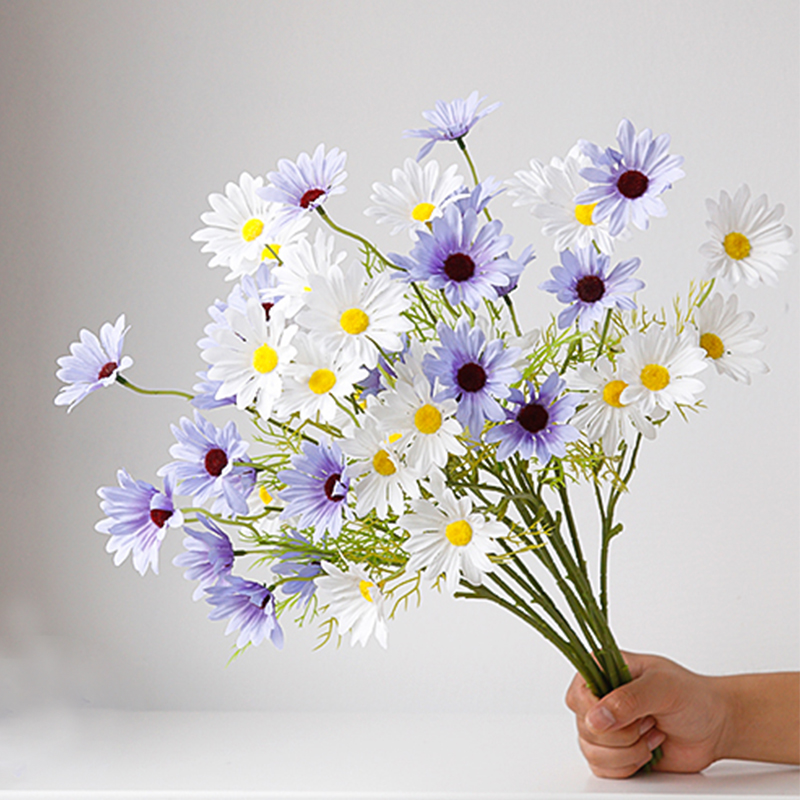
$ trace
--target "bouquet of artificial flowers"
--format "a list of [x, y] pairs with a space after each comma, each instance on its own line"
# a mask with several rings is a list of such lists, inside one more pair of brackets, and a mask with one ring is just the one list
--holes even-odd
[[[763, 331], [735, 297], [715, 292], [715, 283], [773, 284], [793, 249], [781, 206], [770, 207], [765, 196], [752, 200], [747, 186], [708, 202], [710, 239], [700, 250], [708, 259], [707, 278], [691, 285], [672, 313], [650, 314], [637, 305], [640, 258], [615, 261], [615, 242], [668, 212], [662, 196], [683, 174], [681, 157], [669, 153], [670, 138], [620, 122], [615, 149], [580, 140], [562, 160], [536, 161], [505, 182], [480, 180], [464, 139], [474, 125], [500, 104], [485, 107], [476, 93], [423, 113], [431, 127], [404, 133], [427, 140], [417, 156], [393, 171], [391, 184], [375, 183], [366, 216], [410, 237], [411, 246], [386, 255], [365, 237], [335, 224], [328, 209], [345, 189], [345, 153], [322, 146], [291, 161], [284, 159], [264, 179], [245, 174], [208, 199], [212, 208], [193, 237], [235, 284], [225, 301], [215, 301], [199, 349], [205, 365], [192, 393], [138, 388], [122, 375], [133, 363], [123, 352], [125, 318], [103, 325], [98, 337], [84, 329], [56, 374], [65, 384], [54, 401], [71, 409], [94, 390], [116, 383], [141, 393], [183, 395], [195, 409], [172, 427], [175, 439], [158, 487], [119, 470], [118, 485], [99, 489], [104, 519], [97, 524], [117, 565], [130, 556], [138, 572], [158, 571], [159, 548], [169, 528], [183, 528], [185, 552], [174, 559], [230, 633], [237, 630], [236, 651], [267, 639], [282, 646], [282, 619], [320, 623], [323, 643], [338, 633], [364, 645], [373, 636], [385, 648], [389, 619], [430, 586], [457, 597], [495, 602], [544, 635], [572, 663], [598, 697], [631, 679], [608, 624], [608, 558], [611, 541], [622, 529], [616, 506], [631, 481], [642, 439], [652, 440], [665, 422], [700, 406], [704, 385], [696, 376], [708, 367], [745, 383], [767, 367], [758, 357]], [[553, 242], [560, 262], [540, 285], [564, 307], [538, 330], [521, 331], [514, 306], [515, 289], [534, 257], [531, 246], [518, 251], [492, 208], [502, 194], [530, 207]], [[600, 521], [599, 585], [594, 587], [569, 494], [576, 481], [592, 485]], [[471, 179], [426, 158], [438, 142], [456, 142]], [[250, 425], [247, 439], [232, 420], [220, 428], [210, 420], [213, 410], [234, 405]], [[347, 239], [357, 256], [339, 249]]]

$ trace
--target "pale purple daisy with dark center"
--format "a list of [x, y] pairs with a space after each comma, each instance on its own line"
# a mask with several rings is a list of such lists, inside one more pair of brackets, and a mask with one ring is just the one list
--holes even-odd
[[585, 332], [594, 324], [602, 321], [608, 309], [631, 310], [636, 308], [636, 304], [629, 295], [643, 288], [645, 282], [631, 277], [640, 265], [640, 258], [633, 258], [620, 262], [609, 272], [610, 256], [598, 252], [592, 245], [586, 248], [578, 248], [575, 253], [565, 249], [560, 255], [562, 266], [551, 267], [552, 278], [538, 285], [540, 289], [555, 294], [560, 302], [569, 304], [558, 316], [559, 328], [568, 328], [577, 318], [579, 330]]
[[462, 318], [454, 330], [441, 323], [437, 329], [440, 345], [423, 358], [423, 371], [431, 382], [439, 390], [434, 398], [438, 402], [444, 399], [453, 398], [458, 402], [456, 417], [463, 427], [468, 428], [473, 439], [478, 439], [486, 421], [500, 421], [505, 419], [505, 413], [498, 400], [508, 397], [511, 391], [510, 385], [520, 380], [521, 374], [514, 365], [520, 356], [520, 348], [507, 346], [499, 339], [486, 342], [485, 333], [478, 327], [471, 328], [467, 319]]
[[249, 444], [241, 438], [233, 421], [228, 422], [223, 429], [217, 428], [196, 411], [194, 422], [183, 416], [180, 421], [180, 427], [172, 424], [171, 429], [178, 442], [170, 447], [170, 454], [176, 460], [160, 468], [158, 472], [159, 476], [170, 476], [181, 494], [194, 497], [195, 502], [201, 504], [213, 499], [212, 512], [228, 515], [235, 514], [248, 514], [247, 498], [255, 484], [255, 473], [253, 469], [234, 463], [245, 457]]
[[580, 175], [594, 184], [577, 195], [573, 201], [577, 204], [596, 204], [592, 217], [595, 224], [609, 218], [609, 231], [612, 236], [620, 234], [630, 221], [641, 230], [647, 229], [650, 216], [664, 217], [668, 210], [659, 195], [672, 186], [673, 181], [685, 176], [680, 167], [684, 160], [682, 156], [671, 155], [667, 152], [670, 142], [669, 134], [662, 134], [654, 139], [649, 128], [637, 135], [631, 122], [624, 118], [620, 123], [617, 134], [620, 151], [608, 148], [604, 151], [594, 144], [581, 139], [579, 143], [584, 154], [591, 158], [594, 165], [580, 170]]
[[174, 507], [172, 498], [173, 486], [169, 476], [165, 479], [163, 493], [147, 482], [133, 479], [123, 468], [117, 472], [118, 487], [102, 487], [97, 491], [101, 499], [100, 508], [108, 516], [96, 524], [96, 530], [109, 535], [106, 550], [114, 555], [114, 564], [119, 566], [131, 553], [135, 569], [143, 576], [150, 566], [154, 573], [158, 575], [158, 552], [168, 528], [183, 525], [183, 514]]
[[443, 290], [448, 301], [453, 305], [463, 302], [475, 310], [483, 299], [496, 299], [499, 290], [509, 285], [519, 274], [519, 266], [506, 255], [513, 239], [510, 235], [501, 235], [502, 223], [497, 219], [478, 228], [478, 214], [471, 208], [462, 215], [457, 207], [451, 205], [445, 209], [443, 216], [432, 220], [431, 232], [418, 231], [418, 241], [407, 257], [396, 254], [389, 255], [395, 263], [407, 271], [407, 281], [423, 281], [433, 290]]
[[208, 618], [212, 620], [229, 619], [225, 634], [238, 629], [239, 633], [236, 642], [237, 648], [242, 648], [249, 644], [258, 645], [267, 637], [279, 650], [283, 645], [283, 633], [276, 616], [275, 599], [270, 589], [262, 584], [246, 580], [234, 575], [229, 575], [213, 586], [205, 588], [206, 600], [214, 607]]
[[289, 549], [277, 554], [277, 561], [272, 564], [272, 571], [284, 578], [289, 578], [279, 586], [283, 593], [289, 595], [299, 595], [298, 602], [305, 606], [314, 594], [317, 588], [314, 579], [322, 573], [321, 560], [329, 556], [324, 553], [313, 548], [310, 541], [293, 529], [286, 538], [285, 543], [286, 547], [296, 549]]
[[56, 405], [68, 405], [68, 412], [90, 393], [114, 383], [120, 372], [132, 366], [133, 360], [127, 356], [122, 357], [122, 349], [125, 335], [129, 328], [125, 328], [125, 317], [122, 313], [113, 325], [107, 322], [102, 325], [98, 336], [86, 329], [82, 329], [79, 334], [80, 341], [70, 344], [70, 355], [61, 357], [56, 361], [60, 368], [56, 373], [56, 378], [69, 385], [61, 387], [54, 401]]
[[277, 478], [288, 486], [277, 495], [287, 504], [281, 515], [285, 519], [299, 514], [298, 528], [313, 527], [320, 538], [327, 532], [334, 536], [340, 532], [347, 507], [346, 501], [350, 480], [345, 474], [345, 459], [337, 443], [333, 441], [329, 444], [323, 441], [318, 444], [304, 442], [301, 453], [291, 457], [292, 468], [278, 472]]
[[183, 576], [188, 580], [198, 580], [199, 584], [192, 595], [194, 600], [199, 599], [207, 588], [214, 585], [221, 579], [229, 575], [234, 562], [234, 553], [232, 544], [228, 536], [216, 525], [204, 515], [198, 514], [198, 519], [207, 530], [195, 530], [185, 527], [184, 531], [190, 536], [182, 541], [186, 551], [173, 558], [173, 565], [187, 568]]
[[518, 389], [513, 389], [508, 400], [512, 407], [504, 410], [506, 421], [502, 424], [492, 428], [486, 434], [486, 442], [498, 442], [497, 459], [502, 462], [515, 452], [525, 459], [529, 459], [535, 454], [541, 465], [547, 464], [551, 456], [564, 457], [566, 453], [566, 444], [579, 438], [579, 431], [568, 423], [581, 399], [579, 394], [569, 393], [559, 398], [567, 383], [554, 371], [546, 380], [537, 394], [533, 385], [528, 385], [529, 399]]
[[419, 161], [427, 155], [437, 141], [457, 141], [463, 138], [479, 120], [498, 108], [502, 103], [495, 103], [478, 112], [478, 107], [485, 101], [485, 96], [479, 99], [477, 91], [473, 91], [467, 99], [457, 98], [450, 102], [437, 101], [435, 109], [422, 112], [423, 117], [434, 126], [426, 129], [411, 129], [404, 131], [404, 137], [417, 137], [431, 140], [423, 145], [415, 160]]

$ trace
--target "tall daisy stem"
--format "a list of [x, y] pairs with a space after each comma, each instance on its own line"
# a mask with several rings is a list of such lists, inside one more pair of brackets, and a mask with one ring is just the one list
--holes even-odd
[[321, 217], [332, 229], [341, 234], [357, 241], [362, 245], [367, 254], [372, 253], [386, 266], [395, 269], [401, 269], [394, 264], [379, 251], [377, 247], [360, 235], [341, 227], [332, 221], [322, 206], [315, 208]]
[[514, 326], [515, 332], [517, 336], [522, 336], [522, 332], [516, 316], [514, 305], [509, 295], [504, 295], [503, 299], [507, 306], [509, 310], [512, 321]]
[[[459, 137], [455, 140], [462, 151], [469, 167], [476, 188], [480, 182], [478, 176], [475, 166], [469, 153], [463, 137]], [[493, 220], [487, 207], [483, 209], [488, 221]]]
[[613, 309], [609, 308], [606, 314], [599, 342], [593, 363], [600, 357], [604, 345], [608, 330]]
[[128, 380], [120, 375], [117, 374], [116, 381], [127, 388], [141, 394], [150, 395], [169, 395], [178, 396], [188, 400], [194, 399], [194, 395], [192, 394], [176, 390], [154, 390], [144, 389], [133, 384]]

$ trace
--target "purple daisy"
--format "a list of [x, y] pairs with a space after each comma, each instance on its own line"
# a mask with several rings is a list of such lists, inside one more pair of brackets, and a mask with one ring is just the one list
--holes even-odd
[[117, 472], [118, 487], [102, 487], [97, 491], [101, 499], [100, 508], [108, 516], [96, 524], [96, 530], [109, 535], [106, 550], [114, 555], [114, 565], [120, 565], [131, 552], [135, 569], [143, 576], [150, 566], [154, 573], [158, 575], [158, 553], [167, 528], [183, 525], [183, 516], [180, 510], [176, 510], [172, 500], [173, 486], [170, 477], [165, 478], [163, 493], [147, 482], [133, 479], [123, 468]]
[[299, 155], [296, 163], [284, 158], [278, 161], [278, 172], [267, 173], [268, 187], [256, 190], [259, 196], [268, 201], [283, 203], [282, 224], [295, 218], [307, 211], [318, 208], [328, 197], [345, 192], [345, 187], [340, 185], [347, 178], [347, 173], [343, 171], [347, 155], [334, 147], [326, 155], [324, 144], [319, 144], [311, 158], [305, 151]]
[[327, 443], [323, 441], [318, 444], [307, 442], [303, 444], [302, 453], [291, 457], [292, 468], [279, 472], [277, 478], [288, 486], [278, 494], [287, 504], [281, 515], [284, 519], [300, 514], [299, 528], [313, 527], [321, 536], [328, 532], [335, 537], [340, 532], [346, 508], [346, 501], [350, 480], [345, 474], [345, 458], [336, 442]]
[[272, 564], [272, 571], [279, 575], [290, 579], [281, 585], [281, 590], [288, 595], [299, 594], [299, 601], [301, 605], [305, 606], [316, 591], [315, 578], [322, 573], [321, 561], [325, 554], [313, 550], [311, 542], [296, 531], [291, 531], [286, 538], [286, 546], [296, 548], [280, 553], [277, 557], [281, 563]]
[[593, 222], [598, 223], [610, 216], [609, 231], [612, 236], [619, 235], [631, 220], [641, 231], [647, 229], [650, 216], [663, 217], [668, 212], [659, 195], [685, 174], [680, 167], [684, 160], [682, 156], [668, 155], [667, 150], [671, 141], [668, 134], [663, 134], [654, 139], [649, 128], [637, 135], [631, 121], [622, 119], [617, 134], [620, 152], [608, 147], [604, 152], [596, 145], [581, 139], [579, 143], [584, 154], [592, 159], [594, 166], [580, 169], [580, 175], [594, 184], [575, 197], [575, 204], [597, 204], [593, 212]]
[[437, 100], [435, 109], [422, 112], [423, 117], [435, 127], [424, 129], [411, 129], [404, 131], [404, 137], [417, 137], [431, 140], [424, 144], [417, 155], [416, 160], [419, 161], [427, 155], [437, 141], [450, 141], [462, 139], [480, 119], [497, 109], [502, 103], [495, 103], [478, 112], [478, 107], [485, 101], [485, 96], [479, 99], [477, 91], [473, 91], [466, 99], [455, 99], [449, 103]]
[[502, 340], [498, 339], [486, 343], [486, 337], [479, 327], [471, 328], [467, 320], [462, 318], [454, 331], [444, 324], [440, 324], [437, 330], [441, 346], [434, 348], [434, 353], [426, 354], [423, 360], [423, 369], [432, 386], [437, 379], [440, 390], [434, 398], [437, 402], [443, 399], [454, 398], [459, 402], [455, 418], [477, 439], [480, 435], [486, 420], [500, 421], [505, 419], [505, 413], [498, 400], [509, 396], [511, 390], [509, 385], [521, 379], [521, 374], [514, 364], [521, 355], [518, 347], [507, 348]]
[[496, 299], [499, 288], [507, 287], [514, 276], [518, 276], [518, 264], [506, 256], [513, 239], [510, 235], [501, 235], [502, 223], [498, 220], [487, 223], [478, 230], [478, 216], [471, 207], [462, 215], [457, 207], [450, 205], [445, 210], [443, 216], [432, 220], [432, 232], [418, 231], [418, 241], [407, 257], [394, 254], [389, 255], [397, 265], [405, 269], [408, 281], [425, 281], [432, 290], [443, 290], [448, 301], [453, 305], [463, 302], [476, 310], [483, 298]]
[[283, 632], [277, 620], [274, 595], [267, 587], [261, 584], [230, 575], [215, 585], [205, 589], [207, 602], [215, 607], [209, 615], [210, 620], [229, 619], [225, 634], [238, 629], [239, 635], [236, 641], [237, 648], [242, 648], [251, 643], [257, 647], [267, 636], [279, 650], [283, 645]]
[[70, 355], [58, 358], [57, 363], [60, 368], [56, 373], [56, 378], [70, 385], [61, 387], [54, 401], [56, 405], [68, 405], [68, 412], [89, 394], [100, 388], [109, 386], [115, 382], [120, 372], [132, 366], [133, 360], [127, 356], [122, 357], [122, 349], [125, 335], [129, 329], [125, 327], [125, 315], [121, 314], [112, 327], [108, 321], [101, 326], [99, 338], [87, 329], [82, 329], [79, 334], [80, 341], [70, 344]]
[[562, 457], [566, 454], [565, 444], [579, 438], [579, 431], [567, 422], [572, 416], [580, 400], [580, 395], [568, 393], [558, 399], [567, 382], [559, 376], [557, 372], [553, 372], [543, 384], [538, 395], [532, 385], [528, 383], [530, 398], [527, 402], [521, 390], [513, 389], [509, 399], [516, 409], [505, 409], [506, 422], [492, 428], [486, 434], [486, 442], [498, 442], [497, 459], [501, 462], [517, 451], [523, 459], [529, 459], [535, 454], [541, 464], [546, 464], [551, 456]]
[[182, 542], [187, 551], [173, 558], [173, 564], [179, 567], [187, 567], [184, 576], [187, 580], [199, 580], [200, 582], [193, 594], [193, 599], [198, 600], [207, 588], [216, 584], [221, 578], [225, 578], [229, 575], [234, 562], [234, 551], [229, 537], [218, 527], [205, 516], [198, 514], [198, 519], [206, 527], [205, 532], [184, 528], [189, 537]]
[[555, 294], [560, 302], [570, 304], [558, 316], [559, 328], [568, 328], [578, 317], [578, 328], [585, 333], [593, 323], [602, 321], [606, 310], [613, 307], [623, 310], [633, 310], [637, 305], [628, 295], [645, 287], [644, 281], [630, 277], [640, 266], [640, 258], [631, 258], [619, 263], [609, 272], [610, 256], [599, 253], [593, 245], [586, 248], [578, 248], [574, 254], [569, 250], [563, 251], [560, 256], [562, 266], [551, 267], [552, 279], [539, 284], [539, 288]]
[[236, 404], [236, 395], [217, 400], [216, 396], [217, 392], [222, 385], [224, 381], [220, 380], [215, 381], [208, 378], [208, 369], [196, 373], [197, 377], [202, 380], [192, 386], [195, 394], [190, 403], [196, 408], [202, 410], [208, 410], [218, 408], [223, 406]]
[[469, 209], [474, 210], [476, 214], [482, 213], [487, 207], [490, 201], [500, 194], [507, 190], [494, 177], [490, 176], [477, 184], [466, 196], [456, 201], [455, 204], [463, 215]]
[[160, 468], [158, 472], [159, 476], [169, 476], [182, 495], [191, 495], [199, 505], [213, 498], [212, 512], [225, 514], [248, 514], [247, 498], [255, 484], [255, 473], [252, 468], [235, 465], [235, 461], [245, 456], [249, 446], [240, 436], [233, 421], [228, 422], [224, 429], [217, 428], [195, 410], [195, 423], [183, 416], [180, 421], [180, 427], [172, 424], [171, 429], [178, 442], [170, 447], [170, 453], [176, 460]]

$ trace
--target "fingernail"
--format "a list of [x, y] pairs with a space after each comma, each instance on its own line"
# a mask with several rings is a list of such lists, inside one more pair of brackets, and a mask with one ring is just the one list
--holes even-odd
[[596, 706], [587, 713], [586, 721], [589, 726], [598, 732], [604, 731], [613, 726], [616, 721], [612, 713], [606, 708], [602, 706]]
[[648, 731], [656, 725], [655, 721], [652, 717], [648, 717], [643, 720], [640, 726], [639, 733], [640, 736], [644, 735]]
[[649, 733], [646, 740], [648, 749], [652, 752], [666, 739], [666, 734], [658, 730], [654, 730], [650, 733]]

